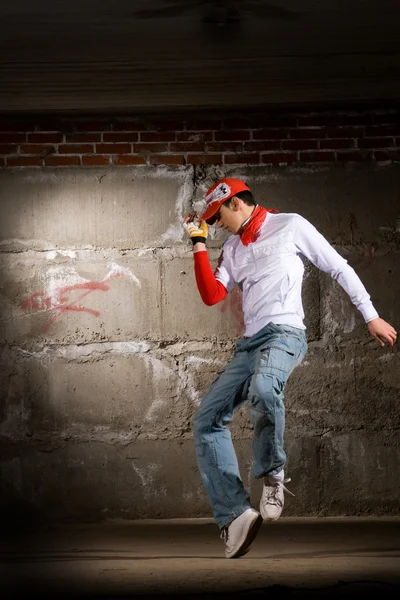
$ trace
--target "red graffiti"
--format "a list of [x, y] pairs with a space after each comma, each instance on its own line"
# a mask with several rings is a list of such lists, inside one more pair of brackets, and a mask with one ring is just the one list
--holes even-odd
[[[86, 312], [96, 317], [100, 316], [100, 312], [96, 310], [84, 307], [80, 303], [86, 296], [95, 291], [108, 291], [109, 287], [105, 282], [122, 275], [122, 273], [117, 273], [102, 281], [92, 281], [56, 288], [52, 296], [44, 291], [36, 292], [21, 302], [20, 307], [29, 312], [45, 310], [55, 310], [56, 314], [49, 319], [43, 327], [43, 331], [47, 331], [52, 324], [59, 318], [68, 311], [79, 312]], [[71, 300], [68, 295], [77, 290], [83, 290], [83, 293], [79, 294], [75, 299]]]

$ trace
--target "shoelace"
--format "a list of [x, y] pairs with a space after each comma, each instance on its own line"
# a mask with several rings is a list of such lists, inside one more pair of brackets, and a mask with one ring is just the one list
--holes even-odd
[[221, 531], [221, 533], [220, 538], [226, 543], [228, 539], [228, 527], [223, 527]]
[[289, 478], [287, 478], [282, 481], [271, 481], [271, 478], [265, 486], [271, 488], [267, 495], [266, 502], [272, 504], [277, 504], [282, 505], [281, 501], [278, 497], [278, 492], [281, 487], [285, 492], [286, 492], [295, 498], [295, 494], [290, 491], [284, 484], [289, 482], [292, 480]]

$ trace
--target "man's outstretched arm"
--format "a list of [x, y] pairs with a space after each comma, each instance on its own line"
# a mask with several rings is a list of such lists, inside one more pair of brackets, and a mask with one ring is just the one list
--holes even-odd
[[312, 224], [297, 214], [294, 219], [295, 223], [295, 242], [301, 252], [316, 266], [333, 277], [345, 290], [353, 303], [360, 311], [364, 318], [370, 334], [380, 346], [384, 346], [386, 341], [391, 347], [395, 344], [397, 337], [397, 332], [391, 325], [379, 317], [362, 282], [354, 270], [347, 262], [316, 229]]

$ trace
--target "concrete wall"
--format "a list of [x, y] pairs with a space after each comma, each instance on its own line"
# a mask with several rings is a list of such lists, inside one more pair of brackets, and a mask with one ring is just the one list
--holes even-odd
[[[219, 175], [244, 176], [263, 205], [301, 214], [311, 220], [358, 272], [382, 317], [400, 328], [400, 166], [387, 164], [266, 167], [230, 166], [146, 166], [121, 168], [5, 169], [0, 173], [0, 294], [0, 348], [1, 356], [0, 449], [1, 505], [4, 513], [66, 518], [211, 516], [195, 460], [190, 420], [205, 390], [232, 354], [234, 341], [242, 332], [239, 294], [232, 293], [220, 306], [203, 306], [194, 281], [191, 249], [181, 228], [184, 215], [199, 202], [208, 186]], [[337, 283], [308, 263], [303, 293], [309, 344], [309, 355], [289, 380], [286, 394], [288, 470], [296, 497], [288, 501], [285, 515], [394, 514], [398, 509], [400, 360], [398, 350], [382, 349], [369, 337], [361, 316]], [[257, 503], [261, 484], [251, 480], [251, 425], [245, 408], [240, 410], [231, 426], [245, 483]], [[224, 236], [219, 232], [210, 236], [210, 255], [215, 265]]]

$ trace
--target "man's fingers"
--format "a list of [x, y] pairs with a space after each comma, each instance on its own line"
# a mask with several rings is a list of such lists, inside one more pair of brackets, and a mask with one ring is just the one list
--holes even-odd
[[192, 222], [193, 222], [193, 220], [192, 215], [187, 215], [184, 220], [184, 224], [186, 224]]
[[385, 340], [392, 346], [393, 346], [397, 339], [397, 333], [394, 331], [389, 331], [386, 333], [380, 334], [381, 340], [382, 338]]
[[378, 336], [374, 336], [381, 346], [384, 346], [386, 341], [391, 347], [393, 347], [396, 341], [396, 337], [390, 334], [381, 334]]
[[372, 337], [376, 340], [379, 345], [383, 347], [384, 345], [384, 343], [380, 337], [376, 334], [375, 333]]
[[190, 222], [194, 222], [197, 216], [197, 214], [196, 212], [192, 212], [185, 217], [184, 222], [185, 223]]
[[397, 340], [397, 331], [390, 324], [380, 319], [373, 320], [368, 326], [371, 335], [381, 347], [388, 343], [392, 348]]

